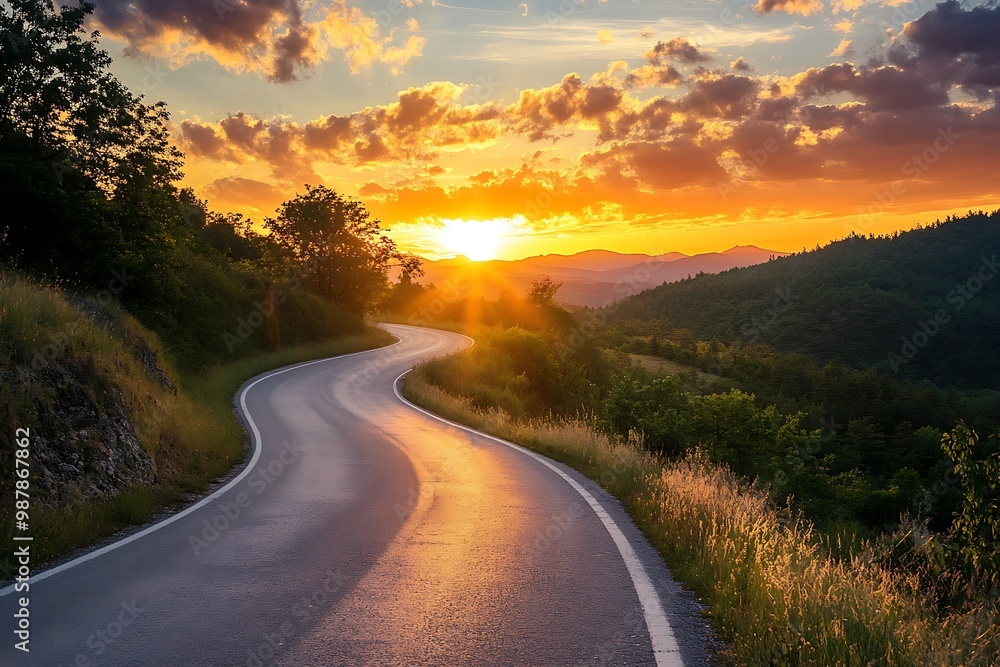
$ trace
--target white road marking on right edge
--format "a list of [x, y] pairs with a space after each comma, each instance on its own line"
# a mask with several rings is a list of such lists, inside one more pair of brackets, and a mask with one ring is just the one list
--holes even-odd
[[411, 371], [406, 371], [394, 380], [393, 390], [398, 399], [406, 405], [437, 420], [516, 450], [535, 459], [559, 475], [584, 498], [604, 525], [617, 547], [629, 573], [640, 602], [650, 637], [657, 667], [684, 667], [681, 653], [657, 592], [634, 549], [614, 520], [598, 500], [574, 479], [556, 466], [545, 457], [520, 446], [437, 415], [407, 400], [398, 389], [399, 380]]

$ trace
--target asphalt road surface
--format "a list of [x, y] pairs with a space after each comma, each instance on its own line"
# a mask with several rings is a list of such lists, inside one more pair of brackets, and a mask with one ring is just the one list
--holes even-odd
[[[197, 505], [80, 558], [35, 575], [28, 592], [0, 591], [0, 665], [99, 666], [564, 665], [706, 665], [707, 630], [694, 601], [682, 592], [618, 504], [593, 483], [565, 467], [496, 440], [444, 422], [405, 403], [396, 392], [396, 379], [419, 360], [453, 352], [472, 344], [466, 337], [434, 330], [385, 325], [401, 342], [384, 349], [302, 364], [254, 378], [238, 394], [239, 409], [252, 434], [253, 456], [240, 475]], [[19, 597], [29, 598], [30, 654], [15, 649]]]

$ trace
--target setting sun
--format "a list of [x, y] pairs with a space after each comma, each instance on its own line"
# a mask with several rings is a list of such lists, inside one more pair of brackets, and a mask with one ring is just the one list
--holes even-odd
[[439, 243], [444, 250], [460, 254], [474, 261], [485, 261], [495, 258], [505, 237], [511, 230], [511, 225], [506, 220], [490, 220], [486, 221], [470, 220], [445, 220], [444, 225], [437, 234]]

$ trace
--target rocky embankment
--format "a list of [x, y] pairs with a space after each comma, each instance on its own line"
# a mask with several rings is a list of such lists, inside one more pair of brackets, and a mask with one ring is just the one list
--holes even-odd
[[[0, 282], [0, 404], [0, 422], [4, 422], [4, 433], [12, 436], [16, 428], [31, 429], [31, 495], [33, 507], [65, 508], [89, 499], [109, 499], [136, 485], [153, 485], [158, 477], [155, 453], [160, 445], [160, 424], [177, 392], [148, 332], [112, 304], [93, 299], [69, 299], [58, 291], [9, 279]], [[12, 459], [9, 452], [3, 455], [1, 486], [10, 494]], [[4, 438], [5, 448], [11, 446], [11, 438]]]

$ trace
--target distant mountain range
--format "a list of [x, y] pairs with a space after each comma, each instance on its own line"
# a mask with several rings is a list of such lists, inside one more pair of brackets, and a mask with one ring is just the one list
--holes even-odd
[[545, 277], [562, 284], [555, 299], [563, 304], [599, 307], [658, 285], [683, 279], [702, 273], [715, 273], [762, 263], [787, 254], [754, 246], [737, 246], [723, 252], [706, 253], [690, 256], [677, 252], [654, 256], [643, 254], [626, 254], [603, 250], [591, 250], [571, 255], [549, 254], [511, 261], [497, 260], [474, 262], [464, 257], [423, 262], [425, 275], [419, 282], [444, 287], [451, 286], [465, 295], [473, 289], [488, 298], [494, 298], [505, 290], [523, 292], [535, 281]]

